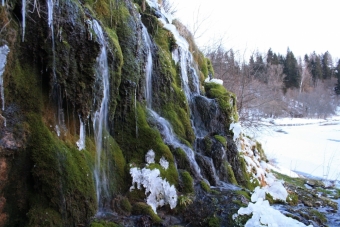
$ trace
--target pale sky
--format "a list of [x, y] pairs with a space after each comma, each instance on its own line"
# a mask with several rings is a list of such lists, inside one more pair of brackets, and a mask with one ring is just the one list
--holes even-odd
[[204, 33], [201, 37], [197, 39], [198, 46], [203, 46], [215, 39], [224, 37], [224, 45], [227, 49], [231, 48], [235, 51], [242, 53], [247, 50], [247, 59], [250, 52], [257, 50], [262, 53], [266, 53], [270, 47], [275, 53], [279, 53], [285, 55], [288, 47], [294, 53], [296, 57], [311, 53], [314, 51], [319, 54], [329, 51], [334, 60], [340, 57], [340, 0], [284, 0], [279, 1], [275, 0], [169, 0], [173, 2], [177, 10], [175, 17], [180, 19], [184, 24], [189, 27], [198, 19], [194, 19], [199, 12], [200, 18], [208, 18], [204, 22], [199, 34]]

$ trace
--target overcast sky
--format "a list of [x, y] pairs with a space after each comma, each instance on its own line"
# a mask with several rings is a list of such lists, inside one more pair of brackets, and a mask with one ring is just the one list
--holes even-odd
[[309, 54], [314, 51], [319, 54], [329, 51], [334, 59], [340, 57], [340, 0], [284, 0], [279, 1], [275, 0], [172, 0], [177, 10], [175, 17], [180, 19], [183, 23], [189, 27], [197, 20], [195, 17], [199, 11], [199, 22], [206, 18], [198, 34], [203, 36], [196, 40], [201, 47], [214, 40], [224, 36], [224, 45], [227, 49], [231, 48], [242, 53], [246, 50], [248, 51], [247, 56], [251, 52], [255, 50], [266, 53], [270, 47], [275, 52], [285, 55], [288, 47], [297, 56], [303, 57], [306, 53]]

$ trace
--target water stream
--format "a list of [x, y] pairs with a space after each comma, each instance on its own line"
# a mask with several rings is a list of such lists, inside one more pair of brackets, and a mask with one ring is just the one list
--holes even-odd
[[107, 151], [103, 148], [108, 146], [105, 146], [103, 144], [106, 138], [105, 134], [109, 133], [108, 132], [108, 124], [107, 120], [108, 112], [109, 90], [109, 78], [107, 56], [106, 43], [102, 28], [96, 20], [93, 20], [93, 29], [96, 35], [98, 41], [101, 47], [100, 53], [97, 59], [96, 76], [102, 83], [103, 94], [100, 106], [100, 109], [95, 112], [93, 118], [93, 125], [95, 137], [96, 147], [96, 157], [94, 173], [96, 186], [97, 199], [99, 212], [101, 212], [104, 207], [106, 198], [109, 198], [109, 188], [107, 172], [105, 169], [106, 163], [101, 163], [101, 160], [106, 160]]

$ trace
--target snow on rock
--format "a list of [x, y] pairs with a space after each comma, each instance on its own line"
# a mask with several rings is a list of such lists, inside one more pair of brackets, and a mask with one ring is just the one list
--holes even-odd
[[234, 141], [239, 138], [242, 132], [242, 128], [240, 123], [238, 122], [234, 123], [231, 123], [230, 126], [229, 130], [232, 130], [234, 135], [233, 140], [234, 138]]
[[153, 150], [151, 150], [153, 149], [149, 150], [145, 156], [145, 160], [148, 164], [155, 163], [154, 158], [155, 158], [155, 154]]
[[160, 165], [166, 170], [167, 170], [169, 166], [169, 163], [163, 156], [160, 160]]
[[261, 198], [259, 198], [256, 203], [249, 203], [248, 207], [238, 209], [238, 214], [234, 215], [233, 216], [234, 220], [238, 215], [248, 215], [253, 214], [251, 218], [252, 219], [249, 219], [245, 225], [245, 227], [267, 226], [274, 227], [300, 227], [307, 226], [302, 223], [296, 220], [289, 217], [287, 217], [281, 213], [270, 206], [268, 201]]
[[242, 135], [241, 131], [238, 136], [237, 144], [241, 155], [244, 159], [246, 163], [246, 167], [252, 181], [258, 181], [260, 185], [256, 187], [251, 197], [251, 201], [247, 207], [239, 209], [237, 214], [232, 215], [234, 219], [241, 215], [252, 215], [251, 219], [249, 219], [245, 225], [247, 227], [267, 226], [276, 227], [293, 227], [306, 226], [302, 223], [286, 216], [279, 211], [270, 206], [268, 201], [264, 199], [268, 193], [276, 200], [286, 201], [288, 194], [287, 190], [283, 187], [283, 181], [277, 180], [273, 174], [268, 171], [273, 168], [271, 165], [261, 160], [261, 156], [256, 147], [256, 141]]
[[[145, 168], [141, 169], [136, 167], [130, 168], [130, 174], [132, 177], [132, 186], [130, 187], [130, 191], [136, 189], [141, 189], [142, 185], [145, 189], [145, 194], [148, 195], [146, 200], [148, 205], [150, 205], [154, 212], [156, 213], [156, 208], [169, 204], [171, 209], [175, 208], [177, 204], [177, 195], [176, 188], [168, 182], [160, 177], [160, 171], [157, 169], [149, 169]], [[154, 163], [155, 154], [153, 150], [149, 150], [145, 158], [148, 164]], [[163, 156], [160, 160], [160, 164], [163, 168], [167, 169], [169, 164]]]
[[223, 80], [218, 79], [214, 79], [206, 78], [205, 81], [207, 83], [214, 83], [218, 84], [223, 85]]

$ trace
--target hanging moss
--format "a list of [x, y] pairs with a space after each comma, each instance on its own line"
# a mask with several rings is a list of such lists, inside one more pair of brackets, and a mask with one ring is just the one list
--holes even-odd
[[211, 190], [210, 187], [203, 179], [200, 183], [201, 188], [205, 191], [208, 192], [212, 191]]
[[228, 162], [224, 162], [224, 169], [225, 167], [228, 175], [228, 182], [229, 182], [235, 185], [238, 185], [237, 181], [234, 174], [233, 170], [231, 166]]
[[227, 142], [226, 138], [220, 135], [215, 135], [214, 138], [220, 142], [225, 148], [227, 144]]
[[182, 190], [183, 193], [193, 193], [194, 191], [194, 184], [193, 179], [188, 171], [181, 171], [180, 174], [182, 185], [183, 185]]
[[145, 203], [140, 202], [136, 202], [138, 203], [133, 204], [133, 211], [132, 209], [133, 214], [138, 215], [149, 215], [154, 223], [159, 223], [163, 220], [156, 214], [155, 214], [151, 207]]

